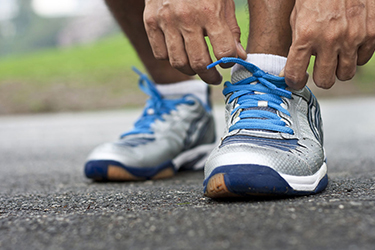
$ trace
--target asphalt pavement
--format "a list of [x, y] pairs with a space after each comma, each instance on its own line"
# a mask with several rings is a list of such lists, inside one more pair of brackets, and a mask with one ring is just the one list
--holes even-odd
[[[140, 109], [96, 112], [9, 116], [0, 117], [0, 249], [182, 249], [375, 249], [375, 97], [364, 97], [353, 99], [322, 100], [321, 104], [325, 131], [325, 145], [328, 157], [329, 177], [329, 186], [323, 193], [313, 196], [279, 199], [214, 200], [204, 197], [202, 193], [203, 172], [181, 172], [171, 180], [119, 183], [95, 183], [83, 177], [83, 164], [88, 153], [97, 144], [116, 139], [120, 133], [129, 129], [139, 114]], [[218, 105], [215, 109], [219, 136], [223, 129], [223, 107]]]

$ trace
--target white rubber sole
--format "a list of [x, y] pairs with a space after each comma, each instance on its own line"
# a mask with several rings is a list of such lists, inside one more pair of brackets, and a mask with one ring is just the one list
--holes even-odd
[[317, 187], [319, 183], [327, 173], [327, 164], [324, 162], [322, 166], [314, 175], [308, 176], [295, 176], [284, 174], [279, 173], [280, 176], [296, 191], [313, 191]]

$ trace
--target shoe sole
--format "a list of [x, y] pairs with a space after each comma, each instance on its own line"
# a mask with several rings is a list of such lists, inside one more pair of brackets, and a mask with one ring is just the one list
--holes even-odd
[[175, 175], [176, 172], [183, 169], [194, 170], [202, 169], [209, 154], [215, 146], [215, 143], [211, 144], [205, 144], [186, 151], [177, 156], [175, 159], [165, 162], [157, 166], [151, 167], [131, 167], [117, 161], [109, 160], [90, 160], [86, 163], [84, 168], [86, 177], [98, 181], [138, 181], [162, 179], [169, 178]]
[[[108, 180], [115, 181], [138, 181], [147, 180], [148, 178], [146, 177], [141, 177], [133, 175], [132, 173], [126, 170], [126, 168], [117, 166], [115, 165], [108, 165], [107, 178]], [[160, 179], [169, 178], [175, 175], [175, 172], [173, 168], [169, 167], [159, 171], [158, 173], [153, 176], [149, 177], [150, 178], [148, 179], [156, 180]]]
[[327, 167], [325, 162], [314, 175], [308, 176], [296, 176], [281, 174], [266, 166], [254, 165], [234, 165], [218, 167], [204, 182], [204, 195], [211, 198], [250, 197], [248, 196], [290, 196], [309, 195], [318, 193], [324, 190], [328, 184]]

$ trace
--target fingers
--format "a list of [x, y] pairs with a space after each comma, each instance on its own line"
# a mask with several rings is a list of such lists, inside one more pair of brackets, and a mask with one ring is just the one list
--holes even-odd
[[[205, 68], [212, 62], [208, 48], [205, 39], [205, 34], [207, 34], [212, 45], [214, 54], [217, 59], [225, 57], [240, 57], [246, 60], [247, 54], [240, 42], [240, 30], [235, 15], [235, 6], [233, 0], [212, 0], [202, 1], [198, 0], [186, 1], [172, 1], [167, 5], [161, 0], [147, 0], [145, 3], [144, 20], [145, 26], [154, 55], [158, 59], [169, 59], [171, 65], [182, 72], [189, 75], [198, 74], [205, 82], [213, 84], [219, 84], [222, 78], [218, 71], [214, 68], [209, 69]], [[222, 65], [225, 67], [229, 67], [233, 65]]]
[[183, 38], [181, 34], [177, 30], [169, 29], [165, 35], [167, 51], [168, 51], [168, 56], [171, 66], [179, 70], [184, 73], [189, 75], [193, 75], [198, 74], [204, 82], [211, 84], [220, 84], [222, 80], [222, 76], [220, 74], [215, 68], [207, 69], [207, 65], [212, 63], [207, 45], [203, 35], [203, 31], [199, 32], [199, 28], [195, 28], [193, 33], [191, 33]]
[[226, 1], [225, 16], [226, 23], [230, 30], [235, 41], [235, 43], [237, 47], [237, 56], [245, 60], [246, 60], [247, 56], [247, 52], [246, 51], [243, 47], [240, 40], [241, 36], [241, 32], [236, 18], [235, 9], [235, 5], [234, 1]]
[[306, 73], [310, 60], [311, 54], [312, 54], [309, 48], [305, 46], [292, 45], [289, 52], [288, 57], [284, 71], [285, 80], [288, 86], [294, 89], [302, 89], [306, 85], [308, 78], [308, 74]]
[[212, 63], [208, 48], [202, 30], [198, 27], [191, 29], [195, 31], [188, 34], [180, 34], [176, 29], [168, 29], [165, 34], [166, 45], [171, 66], [186, 74], [191, 75], [198, 74], [204, 82], [211, 84], [220, 84], [222, 80], [222, 76], [220, 74], [215, 68], [207, 69], [207, 66]]
[[[247, 59], [247, 54], [240, 42], [241, 32], [236, 19], [234, 2], [231, 0], [225, 2], [226, 4], [224, 9], [225, 11], [222, 17], [218, 19], [215, 18], [207, 19], [207, 23], [205, 27], [206, 33], [210, 40], [213, 50], [214, 55], [218, 60], [224, 57], [235, 57], [239, 56], [244, 59]], [[232, 64], [220, 64], [221, 67], [226, 68], [233, 66], [233, 62]]]
[[314, 54], [316, 57], [313, 76], [315, 84], [319, 87], [326, 89], [332, 87], [335, 81], [336, 77], [343, 81], [351, 79], [355, 74], [356, 70], [356, 64], [362, 65], [370, 59], [375, 50], [375, 1], [369, 6], [369, 1], [362, 0], [341, 2], [337, 1], [311, 0], [296, 0], [290, 21], [293, 34], [293, 42], [288, 57], [285, 73], [286, 82], [290, 87], [299, 89], [304, 86], [306, 79], [305, 74], [310, 56]]
[[203, 30], [201, 34], [197, 33], [195, 35], [185, 36], [185, 46], [190, 65], [193, 71], [199, 75], [204, 82], [211, 84], [220, 84], [222, 80], [222, 77], [216, 68], [207, 69], [207, 66], [212, 63], [212, 62], [206, 42], [203, 35]]
[[358, 54], [357, 65], [363, 65], [367, 63], [371, 58], [375, 51], [375, 38], [374, 38], [371, 43], [370, 41], [362, 45], [358, 50]]
[[165, 34], [162, 31], [152, 18], [145, 18], [145, 26], [155, 58], [164, 60], [169, 59], [171, 66], [188, 75], [193, 75], [198, 74], [202, 79], [204, 81], [210, 84], [220, 84], [222, 80], [222, 77], [218, 71], [214, 68], [207, 70], [206, 66], [212, 63], [207, 45], [204, 39], [203, 32], [198, 32], [202, 29], [198, 27], [194, 28], [194, 33], [182, 34], [176, 29], [164, 29]]
[[247, 58], [247, 53], [246, 51], [240, 42], [238, 42], [237, 45], [237, 51], [238, 57], [244, 60], [248, 59]]
[[151, 15], [147, 15], [145, 11], [144, 16], [144, 20], [146, 33], [147, 33], [150, 44], [155, 58], [161, 60], [167, 60], [168, 58], [168, 53], [167, 48], [165, 42], [165, 38], [163, 33], [159, 27], [157, 20], [152, 16]]
[[371, 58], [374, 53], [375, 49], [375, 1], [371, 0], [372, 1], [368, 0], [366, 4], [366, 25], [362, 25], [362, 27], [365, 27], [365, 35], [363, 40], [360, 45], [361, 45], [358, 50], [358, 59], [357, 64], [359, 65], [363, 65], [367, 63]]
[[329, 48], [331, 47], [326, 47], [320, 51], [317, 52], [315, 62], [313, 76], [314, 81], [317, 86], [322, 88], [327, 89], [331, 88], [334, 84], [336, 79], [335, 75], [337, 67], [338, 60], [337, 52], [336, 52], [332, 49]]
[[[216, 27], [215, 29], [208, 27], [207, 30], [207, 34], [210, 40], [213, 50], [213, 52], [215, 56], [218, 60], [224, 57], [237, 57], [237, 46], [235, 40], [234, 40], [231, 32], [228, 28], [228, 27], [223, 28], [223, 23], [216, 24], [217, 29]], [[227, 68], [233, 66], [233, 64], [223, 64], [221, 65], [223, 68]]]
[[[336, 76], [339, 80], [344, 81], [352, 79], [356, 73], [357, 55], [355, 48], [344, 50], [339, 54], [334, 50], [327, 46], [326, 49], [316, 52], [316, 56], [313, 75], [314, 82], [317, 86], [325, 89], [329, 89], [334, 85]], [[285, 76], [287, 85], [295, 89], [300, 89], [304, 87], [307, 81], [308, 77], [306, 73], [311, 54], [307, 53], [299, 52], [291, 47], [286, 66], [284, 70], [281, 74], [281, 76]], [[371, 58], [373, 51], [369, 52], [363, 52], [367, 61]]]
[[[207, 33], [210, 40], [213, 50], [215, 56], [218, 60], [224, 57], [239, 57], [246, 60], [247, 56], [247, 53], [239, 41], [238, 42], [239, 38], [233, 37], [233, 33], [227, 28], [223, 28], [221, 33], [211, 32]], [[227, 68], [232, 67], [235, 63], [229, 63], [225, 64], [219, 64], [223, 68]]]
[[173, 67], [188, 75], [195, 75], [196, 73], [191, 67], [189, 63], [189, 60], [185, 50], [185, 47], [183, 39], [181, 35], [178, 31], [173, 29], [169, 29], [165, 35], [165, 39], [166, 45], [168, 52], [169, 61], [172, 67]]
[[337, 78], [342, 81], [344, 81], [349, 80], [353, 78], [356, 72], [357, 54], [355, 50], [344, 50], [346, 51], [341, 51], [338, 58], [338, 64], [336, 72]]

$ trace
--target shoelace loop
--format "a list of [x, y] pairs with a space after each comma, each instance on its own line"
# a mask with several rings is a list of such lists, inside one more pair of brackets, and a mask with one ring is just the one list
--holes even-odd
[[176, 110], [176, 106], [180, 104], [184, 104], [193, 105], [195, 101], [188, 100], [184, 97], [180, 99], [164, 99], [160, 93], [152, 82], [147, 76], [147, 75], [140, 72], [136, 67], [131, 68], [140, 76], [139, 81], [139, 88], [146, 94], [150, 97], [147, 101], [146, 105], [140, 118], [136, 122], [133, 129], [130, 131], [125, 133], [120, 136], [122, 138], [128, 135], [135, 134], [154, 134], [153, 130], [151, 129], [151, 125], [157, 120], [164, 121], [163, 116], [165, 114], [169, 114], [172, 110]]
[[291, 92], [286, 90], [285, 78], [266, 73], [256, 66], [239, 58], [225, 57], [211, 64], [207, 68], [211, 68], [221, 63], [235, 63], [241, 65], [253, 75], [235, 83], [225, 82], [223, 93], [225, 96], [232, 93], [229, 99], [229, 103], [230, 103], [237, 99], [237, 104], [230, 115], [232, 115], [238, 111], [237, 121], [229, 128], [229, 131], [240, 129], [264, 130], [284, 133], [293, 134], [293, 130], [289, 127], [287, 125], [277, 113], [272, 112], [273, 110], [278, 111], [290, 117], [290, 113], [280, 105], [284, 102], [281, 97], [292, 98]]

